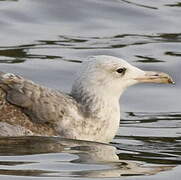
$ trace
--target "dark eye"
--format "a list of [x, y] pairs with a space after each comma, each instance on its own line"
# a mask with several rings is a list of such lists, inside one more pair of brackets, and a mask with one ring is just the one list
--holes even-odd
[[126, 70], [126, 68], [120, 68], [116, 70], [118, 72], [116, 73], [120, 73], [124, 74]]

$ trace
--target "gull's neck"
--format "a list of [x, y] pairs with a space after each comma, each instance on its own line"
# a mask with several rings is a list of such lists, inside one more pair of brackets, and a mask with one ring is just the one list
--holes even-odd
[[91, 86], [85, 83], [85, 84], [80, 81], [76, 81], [73, 86], [71, 94], [80, 106], [80, 109], [83, 115], [84, 125], [84, 129], [87, 135], [87, 133], [86, 129], [90, 130], [88, 132], [92, 135], [88, 138], [91, 138], [92, 141], [93, 136], [95, 141], [109, 142], [112, 140], [116, 133], [119, 127], [120, 117], [120, 111], [119, 98], [121, 94], [116, 96], [117, 95], [111, 95], [111, 93], [105, 91], [105, 90], [106, 89], [93, 86]]
[[91, 86], [86, 85], [81, 82], [82, 83], [77, 83], [73, 85], [71, 94], [78, 103], [82, 105], [83, 109], [83, 111], [87, 114], [85, 115], [92, 116], [102, 118], [104, 118], [102, 116], [106, 117], [109, 113], [116, 111], [120, 111], [119, 108], [119, 99], [122, 93], [122, 92], [118, 95], [112, 94], [99, 87]]

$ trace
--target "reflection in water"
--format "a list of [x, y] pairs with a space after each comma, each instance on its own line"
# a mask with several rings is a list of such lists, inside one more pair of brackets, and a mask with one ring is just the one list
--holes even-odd
[[[114, 143], [117, 148], [123, 152], [119, 154], [119, 159], [130, 160], [136, 160], [143, 161], [147, 163], [158, 164], [176, 165], [181, 164], [180, 154], [181, 156], [181, 139], [180, 135], [181, 125], [181, 112], [175, 113], [133, 113], [131, 112], [126, 114], [124, 119], [121, 123], [120, 127], [125, 126], [129, 131], [137, 132], [136, 135], [131, 136], [127, 135], [122, 136], [120, 135], [117, 136]], [[144, 133], [141, 132], [144, 130]]]
[[[26, 58], [28, 57], [25, 50], [23, 49], [5, 49], [3, 50], [4, 49], [0, 50], [0, 56], [2, 56], [3, 57], [0, 61], [2, 63], [20, 63], [25, 61], [25, 57]], [[5, 59], [2, 59], [4, 58], [5, 56]]]
[[[40, 40], [33, 44], [17, 46], [7, 47], [0, 47], [0, 63], [18, 63], [23, 62], [26, 60], [37, 59], [41, 59], [58, 60], [60, 59], [72, 62], [81, 62], [81, 59], [74, 59], [70, 58], [68, 59], [62, 55], [43, 54], [46, 49], [49, 51], [46, 53], [51, 53], [51, 50], [57, 50], [61, 49], [66, 50], [95, 50], [99, 49], [102, 50], [108, 49], [127, 48], [134, 46], [140, 46], [152, 44], [165, 43], [169, 43], [167, 42], [174, 43], [181, 42], [181, 33], [163, 33], [161, 34], [152, 35], [134, 34], [124, 34], [112, 36], [102, 37], [92, 37], [70, 36], [60, 35], [57, 40]], [[150, 54], [144, 55], [135, 54], [134, 56], [137, 62], [142, 62], [147, 63], [164, 62], [165, 60], [158, 58], [151, 57]], [[180, 56], [180, 52], [167, 51], [163, 54], [171, 56]]]
[[19, 1], [17, 0], [0, 0], [1, 1]]
[[[49, 176], [53, 177], [56, 176], [64, 177], [68, 176], [85, 177], [111, 177], [144, 175], [148, 175], [155, 174], [161, 171], [171, 170], [175, 166], [149, 166], [145, 167], [139, 163], [128, 161], [123, 160], [122, 156], [119, 153], [119, 159], [116, 153], [116, 148], [110, 145], [106, 144], [74, 140], [63, 139], [56, 137], [10, 137], [8, 138], [0, 138], [0, 151], [1, 157], [0, 166], [4, 168], [0, 168], [0, 174], [8, 175], [29, 176]], [[49, 167], [47, 170], [42, 164], [42, 160], [34, 159], [33, 156], [38, 154], [43, 159], [44, 154], [47, 154], [49, 157], [44, 162], [46, 165], [49, 161]], [[52, 162], [51, 158], [51, 154], [48, 155], [47, 153], [56, 153], [56, 159]], [[65, 166], [69, 166], [68, 171], [64, 169], [63, 165], [61, 169], [61, 164], [65, 164]], [[3, 158], [8, 156], [13, 158], [7, 158], [11, 159], [15, 158], [17, 160], [7, 160]], [[23, 156], [25, 155], [31, 155], [30, 161]], [[60, 154], [65, 154], [65, 157], [59, 158]], [[59, 167], [57, 170], [53, 168], [55, 164]], [[41, 164], [41, 168], [36, 168], [38, 163]], [[69, 154], [69, 162], [66, 156], [66, 154]], [[18, 166], [23, 167], [19, 170]], [[24, 170], [23, 166], [24, 164], [26, 168]], [[86, 163], [86, 167], [83, 165]], [[78, 169], [76, 168], [78, 165]]]
[[[29, 49], [24, 47], [25, 48], [10, 49], [0, 50], [0, 55], [2, 59], [0, 59], [0, 63], [22, 63], [28, 59], [49, 59], [51, 60], [55, 59], [59, 59], [63, 58], [60, 56], [56, 56], [42, 55], [36, 55], [30, 54], [28, 53]], [[30, 46], [32, 47], [35, 45]]]
[[131, 1], [125, 0], [120, 0], [120, 1], [130, 4], [140, 7], [151, 9], [155, 10], [159, 9], [156, 7], [150, 6], [142, 4], [136, 3]]
[[181, 2], [175, 2], [177, 3], [170, 4], [166, 4], [166, 6], [175, 7], [181, 7]]
[[168, 51], [164, 53], [167, 55], [174, 56], [181, 56], [181, 52], [174, 52]]
[[145, 56], [136, 55], [136, 57], [140, 58], [138, 59], [143, 59], [141, 60], [137, 60], [137, 62], [151, 63], [156, 62], [164, 62], [164, 61], [156, 59], [156, 58]]
[[[124, 136], [126, 137], [120, 137], [118, 136], [117, 138], [130, 140], [135, 141], [140, 141], [144, 144], [140, 145], [134, 145], [128, 144], [130, 145], [120, 144], [118, 145], [120, 150], [125, 150], [128, 152], [124, 152], [118, 155], [121, 159], [130, 160], [136, 160], [143, 161], [147, 163], [158, 164], [176, 165], [181, 164], [180, 157], [181, 144], [180, 143], [181, 139], [180, 137], [176, 138], [156, 137], [144, 137], [146, 138], [139, 136], [130, 137]], [[128, 153], [130, 152], [135, 152], [133, 153]]]

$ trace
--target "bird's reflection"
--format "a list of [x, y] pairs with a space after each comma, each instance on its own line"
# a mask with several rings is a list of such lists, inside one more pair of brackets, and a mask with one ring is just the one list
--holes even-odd
[[94, 142], [82, 141], [76, 140], [64, 139], [57, 137], [37, 137], [16, 137], [0, 138], [0, 153], [1, 157], [6, 156], [29, 155], [38, 154], [51, 153], [57, 153], [57, 159], [56, 163], [61, 162], [61, 158], [58, 160], [58, 154], [65, 153], [75, 155], [73, 160], [67, 160], [69, 164], [83, 164], [85, 168], [79, 170], [75, 170], [71, 168], [67, 171], [59, 169], [59, 171], [55, 170], [51, 170], [47, 171], [40, 168], [35, 170], [36, 169], [27, 168], [29, 164], [36, 162], [16, 162], [12, 162], [13, 164], [9, 161], [1, 161], [0, 165], [9, 166], [14, 165], [27, 164], [26, 169], [4, 169], [0, 169], [0, 174], [26, 176], [47, 176], [52, 177], [56, 176], [67, 177], [114, 177], [127, 176], [146, 175], [150, 175], [155, 174], [159, 172], [168, 170], [173, 168], [173, 166], [159, 166], [151, 167], [149, 166], [145, 167], [139, 163], [131, 161], [127, 161], [119, 159], [116, 153], [117, 149], [115, 147], [108, 144], [103, 144]]

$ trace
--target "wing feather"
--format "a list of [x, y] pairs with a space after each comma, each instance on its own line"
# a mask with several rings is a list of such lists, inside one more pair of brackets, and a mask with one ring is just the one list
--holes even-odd
[[57, 126], [57, 120], [61, 122], [64, 118], [65, 120], [67, 114], [71, 115], [71, 111], [77, 112], [78, 110], [78, 106], [75, 100], [70, 96], [64, 93], [44, 87], [29, 80], [23, 78], [19, 76], [13, 74], [5, 73], [0, 72], [0, 86], [6, 93], [6, 98], [8, 102], [16, 106], [20, 107], [21, 111], [23, 111], [29, 118], [29, 120], [36, 124], [48, 125], [49, 127], [54, 128], [54, 126]]

